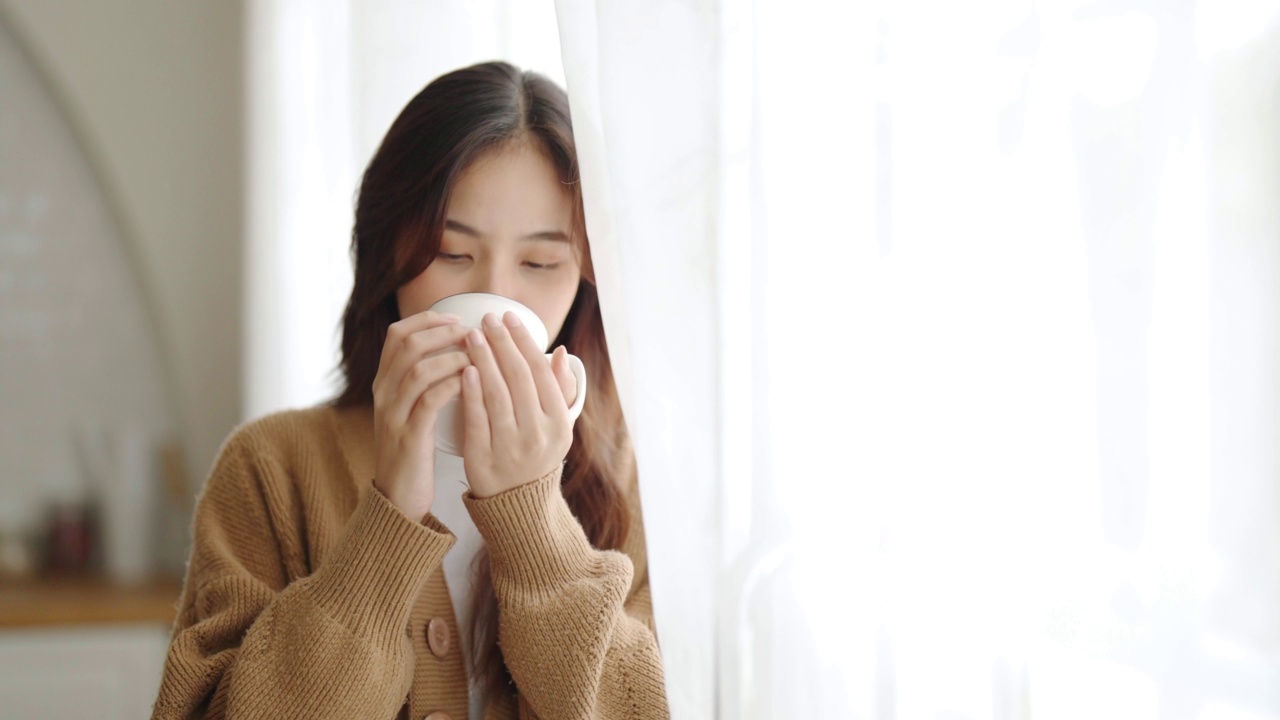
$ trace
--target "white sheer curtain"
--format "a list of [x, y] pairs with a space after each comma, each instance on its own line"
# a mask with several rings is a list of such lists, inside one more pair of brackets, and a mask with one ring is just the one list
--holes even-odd
[[607, 327], [638, 452], [649, 531], [655, 607], [676, 717], [1077, 718], [1280, 718], [1280, 495], [1277, 491], [1277, 302], [1280, 298], [1279, 36], [1275, 3], [1030, 2], [753, 3], [749, 1], [556, 2]]

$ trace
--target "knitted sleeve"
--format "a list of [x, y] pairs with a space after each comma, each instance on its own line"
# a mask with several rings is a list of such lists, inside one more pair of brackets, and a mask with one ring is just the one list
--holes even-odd
[[489, 547], [495, 591], [499, 602], [499, 643], [519, 693], [521, 717], [554, 718], [647, 719], [669, 717], [658, 645], [653, 630], [646, 572], [633, 584], [634, 565], [626, 553], [594, 549], [562, 496], [560, 485], [562, 467], [536, 481], [489, 498], [464, 497], [469, 510]]
[[152, 718], [393, 718], [402, 706], [412, 679], [413, 649], [405, 631], [414, 597], [455, 539], [430, 515], [421, 523], [411, 521], [375, 489], [368, 488], [329, 553], [309, 575], [290, 579], [289, 565], [310, 552], [296, 518], [296, 491], [283, 467], [243, 428], [224, 444], [199, 501], [194, 522], [194, 545]]

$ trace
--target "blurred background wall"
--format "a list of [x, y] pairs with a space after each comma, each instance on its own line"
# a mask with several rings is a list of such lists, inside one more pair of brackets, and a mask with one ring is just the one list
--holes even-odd
[[187, 548], [190, 503], [229, 430], [242, 419], [243, 391], [245, 17], [241, 2], [0, 0], [0, 301], [0, 717], [144, 717], [155, 695]]
[[187, 472], [198, 478], [206, 472], [230, 427], [240, 419], [242, 375], [241, 288], [243, 284], [244, 164], [244, 8], [240, 2], [169, 2], [162, 0], [115, 0], [101, 3], [72, 0], [0, 0], [0, 14], [28, 51], [77, 134], [115, 212], [123, 240], [152, 311], [163, 356], [168, 363], [176, 431], [185, 451]]

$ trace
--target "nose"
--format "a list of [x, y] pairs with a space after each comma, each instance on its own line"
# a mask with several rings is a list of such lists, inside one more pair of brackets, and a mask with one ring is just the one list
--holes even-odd
[[514, 299], [515, 288], [509, 273], [499, 267], [491, 264], [477, 272], [471, 291], [494, 294]]

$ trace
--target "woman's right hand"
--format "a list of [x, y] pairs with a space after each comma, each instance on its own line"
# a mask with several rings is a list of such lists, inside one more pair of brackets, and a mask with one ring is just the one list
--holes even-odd
[[[376, 461], [374, 485], [409, 518], [419, 522], [429, 512], [434, 498], [434, 460], [436, 421], [440, 408], [461, 392], [461, 371], [471, 363], [461, 344], [468, 329], [460, 326], [458, 317], [426, 311], [407, 317], [389, 326], [373, 388], [374, 408], [374, 438]], [[457, 350], [441, 352], [455, 345]]]

